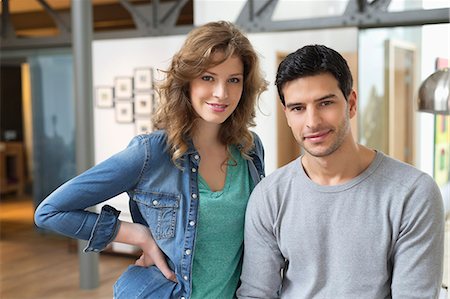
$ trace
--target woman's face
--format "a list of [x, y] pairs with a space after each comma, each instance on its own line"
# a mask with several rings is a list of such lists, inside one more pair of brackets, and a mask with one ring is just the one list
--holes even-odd
[[[202, 74], [190, 82], [190, 97], [192, 105], [195, 111], [199, 116], [201, 122], [220, 125], [229, 117], [236, 108], [243, 92], [244, 74], [244, 68], [243, 63], [239, 57], [232, 56], [220, 64], [209, 68]], [[214, 53], [213, 59], [220, 59], [223, 53]]]

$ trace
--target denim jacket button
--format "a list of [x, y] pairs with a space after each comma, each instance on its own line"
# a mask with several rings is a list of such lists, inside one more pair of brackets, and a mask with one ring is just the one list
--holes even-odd
[[186, 299], [184, 296], [179, 299]]
[[198, 160], [199, 159], [199, 155], [196, 154], [194, 157], [195, 160]]
[[192, 196], [193, 199], [196, 199], [197, 198], [197, 194], [193, 193]]
[[155, 200], [151, 203], [154, 205], [158, 205], [158, 201], [156, 200]]
[[185, 280], [188, 280], [188, 276], [184, 275], [186, 276], [183, 276], [184, 281]]
[[193, 220], [189, 222], [190, 227], [191, 226], [194, 226], [195, 224], [195, 220], [194, 222]]
[[192, 172], [195, 173], [197, 171], [196, 168], [192, 168]]
[[189, 249], [188, 249], [185, 251], [186, 255], [190, 255], [191, 254], [191, 250]]

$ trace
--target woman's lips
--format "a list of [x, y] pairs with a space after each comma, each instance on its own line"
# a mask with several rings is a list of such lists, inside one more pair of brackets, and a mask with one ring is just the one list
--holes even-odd
[[218, 112], [224, 112], [228, 106], [229, 105], [224, 104], [208, 103], [207, 103], [208, 105], [213, 111]]

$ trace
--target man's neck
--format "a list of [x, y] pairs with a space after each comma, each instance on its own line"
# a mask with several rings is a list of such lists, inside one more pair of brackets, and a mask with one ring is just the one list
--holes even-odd
[[367, 147], [358, 144], [351, 138], [348, 142], [344, 142], [336, 151], [329, 155], [324, 157], [315, 157], [307, 153], [302, 157], [301, 163], [305, 171], [312, 181], [320, 185], [338, 185], [347, 182], [356, 177], [368, 167], [375, 157], [375, 152]]

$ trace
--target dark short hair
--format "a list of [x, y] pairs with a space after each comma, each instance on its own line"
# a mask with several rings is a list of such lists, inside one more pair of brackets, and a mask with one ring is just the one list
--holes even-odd
[[285, 100], [282, 89], [287, 82], [300, 78], [317, 75], [325, 73], [329, 73], [333, 75], [338, 82], [338, 85], [346, 99], [352, 91], [353, 81], [352, 75], [345, 59], [336, 51], [323, 45], [307, 45], [288, 55], [280, 64], [278, 68], [275, 81], [280, 99], [283, 105], [285, 105]]

